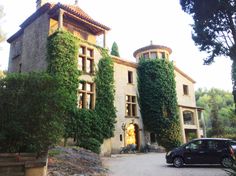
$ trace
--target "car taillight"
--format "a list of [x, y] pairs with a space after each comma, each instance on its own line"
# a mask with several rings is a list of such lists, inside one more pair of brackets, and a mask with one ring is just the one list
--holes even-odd
[[234, 156], [234, 151], [230, 146], [230, 154], [233, 158]]

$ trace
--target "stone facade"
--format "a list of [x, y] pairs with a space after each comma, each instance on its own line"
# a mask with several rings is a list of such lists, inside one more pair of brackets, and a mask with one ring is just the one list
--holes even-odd
[[[101, 55], [97, 48], [96, 39], [99, 35], [103, 35], [103, 47], [106, 47], [106, 33], [109, 28], [93, 20], [77, 6], [46, 3], [41, 7], [22, 24], [21, 29], [7, 40], [11, 44], [8, 72], [20, 72], [43, 71], [47, 69], [47, 37], [53, 33], [57, 29], [66, 30], [72, 33], [81, 40], [81, 46], [85, 49], [79, 50], [78, 63], [78, 69], [84, 69], [84, 74], [80, 78], [85, 81], [87, 86], [92, 85], [94, 76], [90, 69], [95, 69], [101, 57]], [[131, 62], [118, 57], [112, 56], [114, 63], [115, 97], [115, 106], [117, 109], [117, 122], [115, 126], [115, 130], [114, 137], [105, 141], [101, 147], [103, 156], [112, 153], [118, 153], [122, 147], [132, 143], [137, 143], [137, 149], [141, 149], [148, 143], [158, 146], [153, 135], [144, 129], [137, 98], [137, 65], [141, 56], [157, 59], [168, 59], [171, 53], [171, 49], [164, 46], [151, 44], [134, 52], [134, 56], [137, 62]], [[186, 142], [191, 136], [200, 137], [199, 121], [198, 116], [201, 110], [196, 106], [194, 91], [194, 81], [187, 75], [175, 66], [175, 73], [176, 87], [180, 117], [181, 127], [183, 142]], [[83, 106], [93, 108], [95, 103], [96, 93], [92, 92], [93, 96], [85, 100], [87, 104], [81, 104], [81, 98], [79, 93], [78, 102], [79, 106]], [[85, 59], [87, 63], [85, 69], [82, 65], [81, 59]], [[93, 91], [96, 89], [93, 84]]]

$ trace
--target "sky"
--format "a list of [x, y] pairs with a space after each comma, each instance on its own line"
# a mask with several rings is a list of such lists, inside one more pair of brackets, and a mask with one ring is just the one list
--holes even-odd
[[[203, 65], [203, 60], [206, 56], [206, 54], [198, 50], [191, 37], [192, 29], [190, 25], [193, 23], [192, 18], [183, 12], [179, 4], [179, 0], [121, 0], [117, 1], [111, 0], [78, 0], [78, 5], [95, 20], [111, 28], [107, 36], [107, 42], [108, 48], [111, 48], [113, 42], [115, 41], [118, 45], [121, 58], [126, 60], [135, 61], [133, 54], [134, 51], [142, 47], [149, 46], [151, 41], [156, 45], [162, 45], [172, 48], [172, 53], [169, 58], [174, 61], [177, 67], [187, 74], [196, 81], [195, 89], [201, 88], [205, 88], [209, 89], [213, 87], [230, 91], [232, 90], [231, 74], [231, 65], [232, 63], [229, 58], [221, 57], [216, 59], [214, 63], [210, 65]], [[20, 1], [12, 0], [0, 0], [0, 5], [3, 5], [5, 14], [4, 18], [0, 20], [0, 25], [8, 38], [19, 30], [19, 25], [36, 10], [36, 0], [24, 0]], [[0, 43], [0, 69], [7, 70], [8, 64], [9, 49], [10, 45], [6, 42]], [[50, 2], [59, 2], [69, 4], [74, 4], [74, 0], [47, 0]]]

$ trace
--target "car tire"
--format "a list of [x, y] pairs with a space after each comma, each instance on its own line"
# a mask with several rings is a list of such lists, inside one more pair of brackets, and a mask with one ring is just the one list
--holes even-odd
[[231, 157], [224, 157], [221, 161], [221, 165], [226, 168], [228, 168], [232, 167], [233, 163], [233, 161]]
[[184, 163], [182, 158], [180, 157], [175, 157], [173, 161], [173, 165], [177, 168], [178, 168], [182, 167]]

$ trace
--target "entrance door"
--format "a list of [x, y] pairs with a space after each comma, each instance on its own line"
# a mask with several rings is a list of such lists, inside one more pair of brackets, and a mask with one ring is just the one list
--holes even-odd
[[133, 125], [135, 126], [135, 136], [136, 142], [137, 150], [140, 150], [140, 143], [139, 132], [139, 128], [137, 124]]

